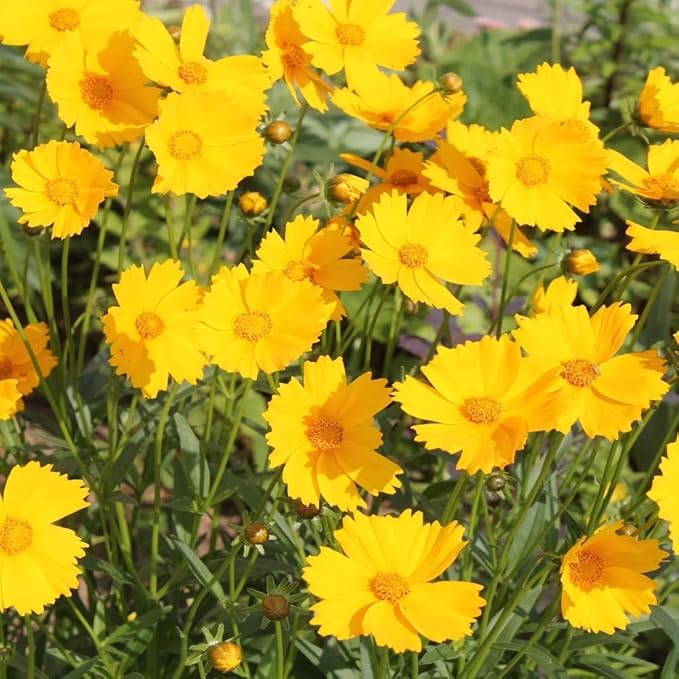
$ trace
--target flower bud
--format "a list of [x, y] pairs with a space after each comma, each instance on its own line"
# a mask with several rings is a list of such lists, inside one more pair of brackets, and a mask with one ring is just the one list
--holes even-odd
[[301, 519], [311, 519], [318, 515], [319, 511], [319, 507], [313, 504], [304, 504], [300, 499], [296, 499], [294, 503], [294, 509], [297, 515]]
[[230, 642], [222, 642], [210, 646], [207, 653], [210, 663], [215, 670], [221, 673], [227, 673], [237, 668], [242, 663], [242, 649], [237, 645]]
[[283, 595], [277, 594], [271, 594], [264, 597], [262, 601], [262, 612], [264, 616], [273, 621], [279, 621], [284, 619], [289, 615], [290, 609], [290, 605], [287, 599]]
[[332, 199], [340, 203], [348, 204], [356, 201], [367, 190], [369, 183], [367, 180], [348, 173], [341, 173], [332, 178], [329, 183], [329, 194]]
[[286, 122], [282, 120], [275, 120], [268, 124], [265, 130], [265, 136], [268, 141], [274, 144], [282, 144], [290, 139], [293, 133], [291, 126]]
[[262, 213], [267, 208], [268, 203], [265, 197], [261, 194], [254, 191], [250, 191], [241, 195], [239, 199], [239, 206], [244, 215], [251, 216], [256, 216]]
[[485, 483], [486, 487], [489, 491], [498, 492], [504, 489], [506, 482], [504, 475], [498, 473], [494, 473], [487, 477]]
[[449, 93], [456, 93], [462, 90], [463, 86], [463, 81], [461, 77], [456, 73], [452, 72], [447, 72], [442, 76], [440, 80], [441, 84], [445, 90]]
[[253, 522], [246, 527], [244, 532], [246, 540], [251, 544], [256, 545], [264, 544], [269, 538], [269, 531], [266, 525], [260, 522]]
[[587, 275], [595, 272], [599, 270], [600, 266], [599, 262], [591, 251], [587, 249], [577, 249], [572, 251], [563, 259], [563, 265], [566, 271], [572, 274], [579, 275]]

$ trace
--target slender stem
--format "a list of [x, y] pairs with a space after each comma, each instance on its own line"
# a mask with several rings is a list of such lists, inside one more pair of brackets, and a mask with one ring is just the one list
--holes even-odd
[[628, 278], [632, 278], [638, 273], [642, 271], [664, 265], [665, 262], [658, 260], [659, 261], [648, 262], [632, 266], [614, 277], [606, 286], [589, 312], [592, 314], [597, 311], [604, 303], [609, 295], [618, 284]]
[[503, 272], [500, 303], [495, 321], [497, 328], [497, 337], [500, 337], [502, 330], [503, 318], [506, 305], [508, 301], [508, 295], [507, 295], [509, 280], [509, 276], [512, 258], [512, 249], [516, 231], [516, 223], [513, 219], [508, 240], [506, 247], [506, 251], [505, 264]]
[[308, 196], [301, 199], [294, 203], [288, 211], [285, 219], [285, 223], [289, 222], [292, 218], [297, 209], [303, 205], [317, 198], [321, 195], [321, 191], [317, 191]]
[[276, 652], [276, 675], [277, 679], [285, 679], [285, 653], [282, 624], [281, 621], [275, 621]]
[[661, 291], [670, 270], [670, 265], [666, 264], [660, 273], [644, 307], [640, 317], [635, 325], [629, 347], [633, 349], [646, 323], [656, 301]]
[[27, 653], [28, 656], [27, 679], [35, 679], [35, 643], [34, 634], [31, 617], [30, 615], [25, 615], [24, 620], [27, 636], [27, 642], [28, 646]]
[[32, 136], [32, 146], [34, 147], [38, 146], [41, 117], [47, 88], [46, 79], [46, 75], [44, 76], [38, 98], [37, 107], [33, 129]]
[[461, 497], [470, 477], [464, 472], [458, 479], [448, 500], [441, 517], [441, 521], [442, 525], [446, 525], [451, 520], [460, 498]]
[[168, 244], [171, 258], [175, 261], [179, 260], [176, 243], [175, 244], [174, 234], [172, 212], [171, 199], [167, 194], [164, 198], [166, 230], [167, 229]]
[[411, 679], [419, 679], [419, 657], [417, 652], [412, 652], [410, 656], [410, 663], [411, 669], [410, 673]]
[[126, 202], [122, 219], [117, 267], [119, 277], [123, 268], [126, 245], [126, 234], [133, 202], [133, 193], [141, 157], [144, 147], [144, 140], [140, 139], [138, 143], [139, 145], [132, 164], [129, 181]]
[[396, 346], [400, 332], [401, 321], [403, 317], [404, 309], [404, 296], [400, 289], [396, 287], [395, 296], [395, 304], [390, 325], [388, 338], [383, 367], [383, 376], [389, 377], [391, 370], [391, 366]]
[[220, 221], [218, 235], [216, 243], [212, 263], [210, 267], [210, 278], [216, 273], [221, 256], [223, 244], [226, 236], [229, 219], [235, 195], [235, 190], [228, 193]]

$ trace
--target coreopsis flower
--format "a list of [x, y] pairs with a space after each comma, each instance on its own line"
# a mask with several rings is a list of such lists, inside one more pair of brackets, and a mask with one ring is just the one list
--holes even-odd
[[243, 657], [242, 648], [233, 642], [218, 642], [209, 646], [207, 653], [210, 664], [212, 668], [221, 673], [229, 673], [241, 665]]
[[409, 142], [428, 141], [434, 139], [450, 119], [456, 118], [462, 113], [467, 97], [463, 92], [445, 96], [440, 93], [433, 82], [418, 81], [410, 88], [396, 74], [376, 73], [352, 89], [344, 88], [336, 90], [332, 97], [333, 103], [349, 115], [376, 129], [387, 131], [395, 125], [393, 133], [397, 140]]
[[249, 106], [259, 109], [260, 115], [266, 111], [266, 99], [265, 92], [272, 84], [261, 59], [251, 55], [229, 56], [213, 61], [203, 56], [210, 26], [210, 21], [205, 10], [196, 3], [185, 10], [178, 45], [158, 17], [143, 15], [133, 31], [137, 44], [135, 55], [144, 73], [150, 80], [179, 92], [196, 89], [237, 93], [239, 99], [245, 98]]
[[163, 101], [159, 117], [146, 131], [146, 140], [158, 163], [158, 174], [153, 186], [153, 192], [181, 195], [192, 193], [201, 198], [221, 195], [235, 188], [242, 179], [253, 174], [255, 169], [261, 164], [265, 148], [263, 138], [256, 132], [260, 113], [256, 106], [251, 107], [236, 96], [226, 92], [205, 91], [193, 89], [181, 94], [172, 93]]
[[328, 183], [328, 194], [331, 199], [339, 203], [348, 204], [353, 204], [369, 189], [369, 181], [356, 175], [348, 173], [341, 173], [333, 177]]
[[567, 278], [563, 276], [559, 276], [550, 282], [546, 289], [541, 284], [535, 291], [532, 302], [533, 310], [535, 314], [548, 312], [552, 307], [565, 304], [572, 305], [577, 294], [578, 285], [576, 280]]
[[679, 84], [671, 81], [663, 67], [657, 67], [649, 71], [644, 87], [640, 94], [638, 106], [638, 115], [640, 119], [646, 126], [657, 129], [666, 133], [679, 133]]
[[397, 477], [402, 471], [401, 467], [375, 451], [382, 444], [382, 435], [374, 422], [374, 416], [390, 404], [390, 390], [385, 379], [373, 380], [369, 372], [348, 383], [342, 357], [334, 359], [323, 355], [315, 362], [304, 362], [303, 384], [296, 378], [279, 387], [279, 394], [273, 396], [263, 416], [272, 430], [265, 437], [273, 450], [269, 458], [271, 468], [283, 466], [283, 478], [290, 497], [318, 506], [321, 498], [344, 512], [367, 506], [359, 492], [360, 488], [375, 496], [380, 493], [393, 494], [401, 484]]
[[481, 585], [472, 582], [441, 580], [432, 582], [447, 570], [467, 543], [463, 539], [463, 528], [456, 521], [442, 527], [439, 522], [425, 523], [422, 514], [408, 509], [398, 516], [366, 516], [359, 513], [344, 517], [341, 529], [333, 534], [343, 553], [322, 545], [319, 555], [308, 557], [303, 573], [310, 593], [321, 600], [310, 607], [314, 615], [310, 623], [319, 626], [318, 634], [343, 640], [372, 635], [377, 645], [386, 646], [397, 652], [412, 651], [419, 652], [422, 647], [420, 635], [436, 643], [459, 639], [472, 634], [472, 626], [486, 602], [480, 595]]
[[311, 107], [321, 112], [328, 110], [327, 100], [333, 89], [311, 66], [311, 56], [305, 50], [303, 46], [307, 39], [301, 31], [293, 13], [294, 0], [276, 0], [270, 11], [270, 18], [265, 37], [267, 49], [262, 53], [262, 60], [274, 81], [283, 78], [295, 102], [299, 106], [298, 89]]
[[111, 33], [131, 28], [139, 18], [140, 14], [137, 0], [116, 0], [116, 2], [103, 2], [99, 0], [32, 0], [28, 2], [16, 2], [16, 0], [0, 0], [0, 41], [8, 45], [27, 46], [27, 58], [46, 66], [49, 58], [70, 36], [74, 36], [87, 50], [92, 49]]
[[404, 294], [414, 302], [424, 302], [436, 308], [445, 309], [452, 314], [460, 314], [465, 307], [446, 287], [445, 282], [467, 285], [480, 285], [489, 274], [491, 269], [485, 254], [478, 246], [480, 236], [472, 232], [461, 223], [455, 198], [436, 194], [423, 193], [416, 197], [408, 210], [407, 195], [395, 191], [382, 196], [369, 213], [360, 216], [356, 222], [364, 248], [361, 253], [369, 268], [386, 284], [397, 282]]
[[584, 306], [557, 305], [533, 318], [517, 316], [518, 328], [512, 332], [514, 337], [528, 354], [536, 372], [556, 376], [556, 394], [560, 407], [553, 427], [566, 434], [577, 420], [588, 437], [602, 436], [610, 440], [616, 440], [621, 433], [629, 431], [633, 423], [640, 418], [643, 410], [666, 393], [669, 385], [662, 380], [665, 364], [654, 350], [616, 355], [637, 318], [631, 311], [630, 305], [618, 302], [610, 306], [601, 308], [590, 318]]
[[561, 608], [563, 617], [573, 626], [591, 632], [614, 633], [616, 629], [625, 629], [629, 623], [628, 615], [635, 617], [650, 613], [650, 606], [656, 603], [654, 580], [643, 574], [655, 571], [668, 554], [659, 548], [657, 539], [640, 540], [619, 532], [625, 522], [619, 521], [602, 527], [590, 538], [582, 537], [568, 551], [563, 558], [560, 571], [562, 588]]
[[602, 143], [593, 137], [580, 125], [571, 121], [554, 121], [541, 116], [515, 121], [510, 130], [501, 130], [496, 151], [488, 160], [487, 174], [492, 201], [500, 204], [518, 224], [536, 226], [543, 230], [563, 231], [572, 229], [581, 219], [572, 208], [587, 212], [595, 202], [601, 186], [601, 179], [606, 170], [608, 159]]
[[52, 140], [31, 150], [22, 150], [14, 154], [11, 167], [12, 178], [19, 187], [4, 189], [12, 205], [23, 211], [18, 221], [33, 228], [51, 226], [51, 238], [63, 238], [80, 234], [96, 215], [100, 205], [105, 198], [117, 195], [119, 186], [112, 181], [113, 173], [105, 168], [101, 160], [75, 142]]
[[638, 253], [659, 255], [661, 259], [670, 262], [675, 268], [679, 269], [679, 232], [667, 230], [657, 230], [648, 228], [638, 224], [630, 220], [626, 220], [628, 227], [625, 233], [633, 239], [625, 246], [628, 250]]
[[110, 307], [102, 320], [106, 340], [111, 346], [110, 362], [118, 375], [126, 375], [134, 387], [140, 388], [144, 397], [155, 398], [160, 391], [166, 390], [170, 376], [177, 382], [186, 381], [194, 385], [202, 375], [207, 360], [197, 347], [197, 334], [195, 325], [199, 318], [200, 292], [194, 280], [179, 284], [184, 274], [179, 261], [167, 260], [154, 263], [147, 277], [142, 266], [133, 266], [122, 272], [120, 282], [113, 285], [113, 292], [119, 305]]
[[53, 604], [58, 597], [71, 595], [71, 590], [77, 587], [79, 570], [77, 560], [85, 555], [84, 548], [88, 546], [72, 530], [53, 524], [58, 520], [89, 505], [85, 498], [89, 492], [81, 480], [70, 480], [64, 475], [53, 471], [51, 464], [43, 465], [33, 461], [25, 465], [12, 467], [6, 481], [0, 504], [0, 579], [3, 583], [0, 593], [0, 611], [12, 607], [21, 615], [43, 612], [45, 606]]
[[250, 275], [242, 264], [232, 269], [223, 266], [213, 278], [211, 288], [205, 295], [201, 310], [201, 321], [197, 328], [201, 348], [212, 357], [212, 362], [227, 372], [239, 372], [243, 377], [255, 379], [261, 370], [268, 374], [284, 369], [312, 347], [325, 327], [333, 310], [333, 305], [326, 303], [319, 287], [306, 280], [296, 282], [277, 271]]
[[675, 553], [679, 551], [679, 496], [676, 491], [679, 486], [679, 437], [667, 446], [667, 456], [660, 461], [659, 472], [654, 478], [647, 496], [659, 506], [658, 516], [669, 522], [669, 531]]
[[588, 275], [597, 272], [600, 268], [600, 264], [595, 255], [588, 249], [576, 249], [571, 251], [563, 258], [562, 263], [563, 268], [572, 275]]
[[301, 31], [309, 40], [303, 44], [304, 51], [309, 54], [313, 65], [332, 75], [344, 70], [348, 85], [353, 88], [366, 82], [378, 71], [377, 66], [383, 66], [395, 70], [403, 70], [415, 61], [420, 52], [418, 41], [420, 30], [416, 22], [408, 21], [405, 13], [389, 14], [396, 0], [388, 0], [377, 3], [372, 0], [335, 0], [329, 8], [322, 0], [298, 0], [294, 5], [294, 17]]
[[286, 224], [283, 238], [275, 231], [269, 231], [261, 243], [256, 253], [257, 258], [253, 263], [252, 273], [263, 273], [267, 271], [281, 271], [290, 281], [301, 281], [307, 279], [322, 290], [323, 299], [328, 303], [333, 305], [331, 320], [339, 320], [346, 312], [336, 292], [359, 290], [367, 278], [367, 271], [359, 258], [345, 258], [353, 249], [351, 239], [337, 230], [323, 229], [318, 231], [319, 221], [311, 217], [297, 216], [294, 220]]
[[516, 452], [524, 447], [529, 431], [546, 430], [554, 415], [553, 399], [548, 395], [549, 380], [545, 380], [521, 354], [520, 346], [504, 334], [498, 339], [487, 335], [478, 341], [470, 341], [452, 348], [440, 347], [431, 363], [421, 368], [430, 385], [409, 376], [401, 383], [395, 385], [394, 398], [408, 414], [431, 423], [415, 425], [416, 441], [423, 442], [428, 450], [440, 449], [453, 454], [462, 453], [456, 467], [472, 474], [479, 470], [486, 473], [513, 463]]
[[0, 377], [0, 421], [11, 419], [17, 413], [20, 408], [21, 400], [22, 396], [17, 387], [17, 379], [5, 378]]

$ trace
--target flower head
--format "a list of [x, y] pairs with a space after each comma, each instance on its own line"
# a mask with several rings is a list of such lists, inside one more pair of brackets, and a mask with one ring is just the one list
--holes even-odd
[[597, 272], [600, 268], [600, 264], [595, 255], [588, 249], [576, 249], [571, 251], [562, 259], [562, 266], [564, 270], [573, 275], [588, 275]]
[[369, 187], [369, 182], [364, 178], [348, 173], [341, 173], [334, 176], [328, 183], [328, 194], [335, 202], [346, 204], [352, 204], [360, 198]]
[[679, 83], [672, 82], [663, 67], [656, 67], [649, 72], [643, 89], [640, 94], [638, 106], [638, 115], [642, 122], [649, 127], [668, 133], [679, 133]]
[[627, 244], [626, 248], [631, 251], [644, 254], [652, 254], [659, 255], [661, 259], [670, 262], [675, 268], [679, 269], [679, 232], [667, 230], [656, 230], [644, 227], [629, 220], [626, 221], [628, 227], [625, 234], [633, 239]]
[[649, 498], [659, 505], [659, 517], [669, 522], [669, 530], [674, 552], [679, 551], [679, 496], [676, 491], [679, 486], [679, 437], [667, 446], [667, 456], [661, 460], [658, 475], [654, 477], [652, 485], [648, 493]]
[[241, 647], [234, 643], [230, 642], [220, 642], [210, 645], [207, 654], [212, 668], [221, 673], [229, 673], [241, 665], [243, 656]]
[[541, 284], [536, 290], [532, 301], [533, 305], [533, 310], [534, 314], [545, 313], [555, 306], [566, 304], [567, 305], [572, 305], [577, 294], [578, 284], [574, 279], [570, 279], [563, 276], [559, 276], [550, 282], [546, 289]]
[[264, 196], [258, 192], [254, 191], [249, 191], [244, 193], [240, 196], [238, 201], [239, 207], [244, 215], [251, 216], [256, 216], [265, 211], [268, 206], [268, 202]]

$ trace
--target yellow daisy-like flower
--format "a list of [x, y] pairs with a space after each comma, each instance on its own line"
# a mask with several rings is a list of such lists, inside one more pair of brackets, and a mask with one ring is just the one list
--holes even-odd
[[501, 131], [496, 152], [488, 161], [489, 192], [493, 201], [500, 204], [518, 224], [537, 226], [541, 229], [560, 232], [573, 229], [580, 218], [573, 210], [572, 206], [586, 213], [595, 202], [608, 162], [607, 155], [600, 141], [593, 138], [582, 126], [570, 121], [554, 121], [540, 116], [514, 122], [511, 131], [505, 129]]
[[344, 553], [322, 546], [318, 555], [309, 557], [303, 575], [312, 594], [321, 600], [310, 607], [314, 614], [310, 624], [319, 626], [318, 634], [343, 640], [372, 635], [377, 645], [388, 647], [399, 653], [406, 651], [420, 652], [422, 645], [420, 635], [436, 643], [463, 638], [472, 634], [472, 626], [486, 602], [480, 595], [481, 585], [469, 582], [442, 580], [431, 582], [447, 570], [467, 543], [463, 539], [463, 528], [456, 521], [442, 527], [438, 522], [424, 523], [422, 513], [406, 510], [399, 516], [366, 516], [359, 513], [344, 517], [341, 529], [334, 532], [334, 537]]
[[457, 118], [462, 112], [467, 98], [463, 91], [443, 96], [432, 82], [418, 81], [410, 88], [395, 74], [388, 75], [378, 72], [355, 87], [355, 90], [344, 88], [336, 90], [332, 97], [333, 103], [349, 115], [374, 128], [387, 131], [396, 123], [394, 135], [397, 140], [411, 142], [427, 141], [435, 138], [450, 119]]
[[627, 244], [626, 248], [631, 251], [644, 254], [650, 254], [659, 255], [661, 259], [670, 262], [675, 268], [679, 269], [679, 232], [651, 229], [640, 225], [627, 219], [626, 223], [628, 227], [625, 234], [633, 239]]
[[236, 97], [224, 92], [191, 90], [182, 94], [173, 93], [162, 103], [160, 117], [146, 130], [146, 140], [158, 163], [158, 175], [153, 186], [152, 192], [182, 194], [192, 193], [201, 198], [221, 195], [235, 188], [242, 179], [253, 174], [255, 169], [261, 164], [265, 148], [263, 139], [256, 131], [260, 113], [256, 107], [248, 107]]
[[332, 86], [321, 78], [311, 66], [311, 56], [305, 51], [303, 46], [307, 39], [301, 31], [293, 13], [294, 0], [277, 0], [271, 9], [269, 24], [265, 35], [266, 49], [262, 54], [262, 60], [268, 69], [272, 80], [283, 78], [295, 102], [299, 107], [298, 89], [311, 107], [321, 112], [328, 110], [327, 98], [334, 91]]
[[559, 406], [554, 428], [566, 433], [577, 420], [588, 437], [602, 436], [610, 440], [616, 440], [621, 433], [630, 431], [633, 422], [640, 418], [643, 410], [666, 393], [670, 386], [662, 380], [665, 364], [654, 350], [616, 355], [637, 318], [631, 311], [630, 305], [617, 303], [607, 307], [602, 307], [590, 318], [584, 306], [557, 305], [533, 318], [516, 316], [518, 327], [512, 334], [529, 356], [537, 373], [551, 374], [557, 378], [556, 390]]
[[18, 221], [31, 227], [51, 226], [51, 238], [63, 238], [80, 234], [96, 215], [100, 205], [105, 198], [117, 195], [119, 186], [111, 181], [113, 173], [105, 168], [102, 162], [88, 151], [80, 147], [78, 143], [52, 140], [31, 150], [21, 150], [14, 155], [11, 168], [12, 178], [19, 188], [5, 188], [5, 193], [12, 204], [23, 212]]
[[9, 378], [4, 378], [0, 377], [0, 421], [8, 420], [14, 416], [21, 408], [21, 394], [17, 387], [17, 380]]
[[242, 264], [232, 269], [223, 266], [213, 278], [212, 285], [203, 300], [198, 334], [201, 348], [212, 357], [212, 362], [228, 372], [237, 372], [247, 378], [256, 379], [260, 370], [270, 374], [285, 368], [310, 349], [320, 336], [335, 306], [324, 301], [322, 289], [305, 279], [295, 283], [279, 270], [250, 275]]
[[6, 45], [27, 46], [27, 58], [46, 66], [49, 58], [69, 36], [75, 36], [85, 49], [91, 49], [111, 33], [128, 29], [134, 25], [140, 15], [138, 0], [117, 0], [113, 2], [103, 2], [99, 0], [31, 0], [27, 2], [18, 2], [14, 0], [0, 0], [0, 40]]
[[47, 90], [51, 99], [58, 105], [59, 116], [67, 126], [75, 126], [76, 133], [90, 143], [108, 147], [136, 140], [143, 135], [145, 127], [156, 117], [161, 90], [148, 86], [146, 78], [133, 54], [134, 44], [132, 36], [126, 32], [112, 34], [95, 48], [86, 50], [76, 36], [68, 36], [50, 58], [47, 76]]
[[572, 305], [577, 294], [578, 284], [576, 280], [567, 278], [564, 276], [559, 276], [549, 283], [546, 289], [541, 285], [535, 291], [532, 302], [533, 312], [536, 314], [548, 312], [551, 308], [561, 305]]
[[635, 617], [650, 613], [650, 606], [656, 603], [654, 580], [643, 574], [656, 570], [668, 553], [659, 548], [658, 540], [640, 540], [617, 532], [623, 527], [623, 520], [601, 527], [591, 538], [581, 537], [563, 558], [560, 571], [563, 591], [561, 601], [562, 615], [573, 626], [591, 632], [614, 633], [616, 629], [625, 629], [629, 623], [628, 615]]
[[415, 426], [416, 440], [423, 442], [428, 450], [442, 449], [452, 454], [462, 453], [456, 467], [472, 474], [479, 470], [486, 473], [513, 463], [516, 452], [524, 447], [529, 432], [546, 430], [554, 415], [553, 399], [547, 396], [549, 385], [527, 360], [521, 357], [520, 346], [504, 334], [498, 339], [487, 336], [478, 341], [470, 341], [452, 348], [441, 347], [432, 361], [421, 370], [431, 385], [409, 376], [401, 383], [396, 384], [394, 398], [409, 415], [433, 422]]
[[77, 587], [79, 570], [76, 560], [84, 556], [87, 545], [71, 530], [53, 523], [89, 505], [85, 498], [89, 492], [81, 480], [69, 480], [65, 475], [52, 471], [52, 464], [42, 466], [34, 461], [22, 466], [14, 466], [8, 475], [0, 505], [0, 611], [12, 607], [21, 615], [32, 613], [42, 613], [46, 605], [52, 605], [59, 596], [71, 596], [71, 590]]
[[371, 212], [359, 217], [357, 225], [364, 248], [361, 252], [370, 269], [386, 284], [397, 282], [403, 293], [413, 301], [426, 303], [436, 308], [445, 309], [452, 314], [460, 314], [465, 307], [446, 287], [445, 282], [467, 285], [480, 285], [491, 271], [486, 255], [478, 246], [480, 236], [472, 232], [460, 222], [456, 199], [438, 194], [421, 193], [414, 200], [409, 210], [406, 195], [395, 191], [383, 195], [380, 201], [374, 204]]
[[372, 380], [369, 372], [348, 383], [342, 358], [334, 359], [323, 355], [315, 362], [305, 362], [303, 383], [293, 378], [289, 383], [279, 386], [279, 395], [274, 395], [263, 417], [272, 428], [265, 438], [273, 450], [269, 458], [270, 467], [284, 466], [283, 479], [288, 488], [288, 496], [319, 507], [321, 498], [344, 512], [367, 506], [357, 486], [376, 496], [380, 493], [393, 494], [401, 484], [397, 477], [403, 471], [399, 466], [375, 451], [382, 444], [382, 435], [374, 422], [375, 415], [390, 404], [390, 390], [385, 379]]
[[663, 67], [656, 67], [649, 72], [644, 86], [640, 94], [638, 106], [638, 115], [642, 122], [649, 127], [654, 128], [666, 133], [679, 133], [679, 84], [671, 81]]
[[294, 5], [294, 16], [303, 34], [310, 39], [303, 44], [304, 51], [311, 55], [311, 63], [331, 75], [344, 69], [348, 86], [354, 87], [364, 83], [378, 72], [377, 66], [382, 66], [395, 70], [402, 70], [414, 62], [420, 51], [418, 40], [420, 29], [416, 23], [408, 21], [404, 13], [389, 14], [396, 0], [334, 0], [328, 8], [322, 0], [298, 0]]
[[169, 376], [177, 382], [186, 381], [194, 385], [201, 377], [207, 360], [197, 347], [197, 334], [195, 326], [199, 318], [200, 290], [193, 280], [179, 285], [184, 273], [178, 261], [167, 260], [153, 265], [147, 277], [142, 266], [133, 266], [122, 272], [120, 282], [112, 287], [118, 306], [111, 307], [102, 319], [106, 340], [111, 346], [110, 362], [118, 375], [126, 375], [134, 386], [140, 388], [144, 397], [155, 398], [159, 392], [167, 389]]
[[353, 250], [351, 239], [337, 230], [323, 229], [318, 231], [319, 221], [311, 217], [297, 216], [293, 221], [286, 224], [284, 240], [276, 231], [270, 231], [262, 241], [256, 253], [258, 259], [253, 262], [252, 272], [256, 274], [272, 271], [281, 271], [289, 280], [298, 282], [307, 279], [322, 289], [323, 300], [333, 305], [332, 320], [339, 320], [346, 312], [336, 292], [358, 290], [367, 278], [367, 272], [360, 259], [344, 257]]
[[658, 516], [669, 522], [669, 531], [675, 553], [679, 551], [679, 496], [676, 491], [679, 486], [679, 437], [667, 446], [667, 456], [662, 459], [659, 468], [659, 474], [654, 477], [652, 485], [647, 496], [659, 506]]

